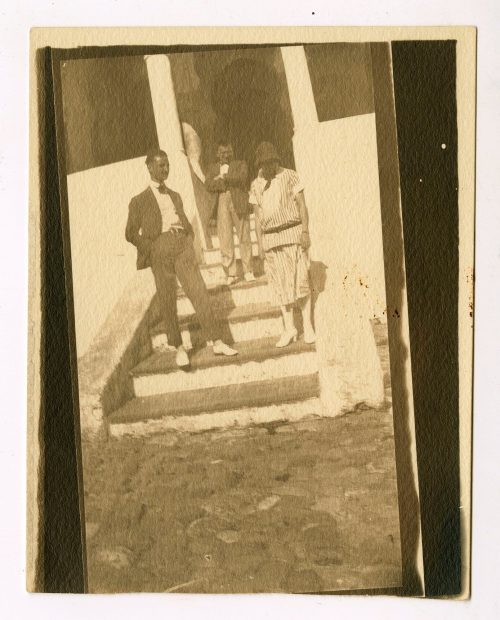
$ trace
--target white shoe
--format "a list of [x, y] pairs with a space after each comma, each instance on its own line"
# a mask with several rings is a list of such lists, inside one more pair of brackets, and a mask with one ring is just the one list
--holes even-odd
[[255, 282], [256, 280], [255, 275], [252, 273], [254, 272], [248, 272], [244, 274], [244, 277], [245, 281], [250, 282]]
[[311, 326], [310, 328], [306, 329], [304, 329], [304, 342], [307, 344], [311, 344], [315, 343], [316, 340], [316, 336]]
[[190, 365], [190, 363], [189, 358], [185, 349], [183, 345], [182, 345], [177, 348], [176, 359], [176, 363], [178, 367], [186, 367]]
[[168, 342], [162, 342], [157, 348], [158, 351], [163, 352], [169, 352], [176, 351], [176, 347], [173, 346], [168, 344]]
[[282, 333], [280, 338], [276, 344], [276, 348], [282, 348], [288, 346], [291, 342], [295, 342], [297, 339], [297, 331], [295, 328], [292, 330], [286, 330]]
[[236, 276], [227, 276], [226, 281], [227, 286], [230, 286], [238, 281], [238, 277]]
[[220, 340], [213, 343], [213, 352], [215, 355], [234, 356], [238, 354], [238, 351], [237, 351], [226, 344]]

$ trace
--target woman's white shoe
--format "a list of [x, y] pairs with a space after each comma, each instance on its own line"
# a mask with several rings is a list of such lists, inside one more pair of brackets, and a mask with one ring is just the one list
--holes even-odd
[[291, 330], [286, 330], [281, 334], [280, 338], [276, 344], [276, 348], [282, 348], [288, 346], [291, 342], [295, 342], [297, 339], [297, 329]]
[[213, 345], [213, 353], [216, 355], [230, 356], [234, 356], [238, 354], [238, 351], [230, 347], [222, 341], [216, 341]]

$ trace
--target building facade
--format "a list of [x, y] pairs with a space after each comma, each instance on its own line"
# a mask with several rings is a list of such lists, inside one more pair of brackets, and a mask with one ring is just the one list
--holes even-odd
[[383, 396], [382, 376], [370, 324], [374, 319], [384, 322], [387, 316], [373, 71], [370, 44], [334, 44], [218, 50], [66, 61], [62, 74], [69, 212], [81, 405], [86, 412], [102, 410], [102, 392], [113, 393], [104, 409], [114, 408], [127, 396], [120, 381], [110, 388], [110, 378], [123, 374], [136, 362], [143, 344], [129, 348], [150, 309], [154, 288], [150, 272], [136, 273], [134, 250], [123, 240], [128, 201], [149, 182], [143, 156], [150, 147], [158, 146], [167, 152], [172, 167], [168, 183], [181, 194], [187, 214], [196, 229], [196, 246], [199, 262], [216, 273], [216, 252], [209, 226], [211, 199], [203, 187], [203, 171], [214, 156], [218, 139], [230, 140], [238, 157], [246, 160], [254, 174], [253, 154], [260, 140], [273, 141], [282, 157], [283, 165], [296, 168], [305, 186], [305, 196], [310, 218], [312, 276], [322, 408], [327, 415], [337, 415], [361, 401], [378, 404]]

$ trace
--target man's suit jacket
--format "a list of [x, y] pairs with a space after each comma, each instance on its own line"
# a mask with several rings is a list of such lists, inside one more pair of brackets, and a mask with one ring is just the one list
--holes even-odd
[[[137, 247], [137, 269], [143, 269], [150, 266], [150, 252], [153, 241], [162, 234], [162, 218], [159, 206], [152, 189], [149, 187], [132, 199], [129, 205], [129, 211], [125, 234], [126, 240]], [[174, 205], [177, 214], [182, 225], [188, 236], [194, 236], [192, 227], [184, 212], [182, 200], [179, 194], [167, 187], [167, 191]]]
[[228, 172], [224, 179], [216, 179], [220, 171], [220, 163], [215, 163], [210, 165], [207, 172], [205, 184], [207, 190], [212, 193], [216, 194], [212, 213], [212, 217], [215, 217], [217, 211], [218, 205], [219, 194], [229, 190], [236, 213], [241, 216], [249, 213], [248, 184], [248, 170], [246, 162], [238, 160], [232, 160], [229, 164]]

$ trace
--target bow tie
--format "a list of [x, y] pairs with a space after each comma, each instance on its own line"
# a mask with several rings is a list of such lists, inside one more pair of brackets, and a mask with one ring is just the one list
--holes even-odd
[[160, 193], [163, 194], [167, 194], [168, 192], [166, 185], [164, 183], [160, 183], [157, 188]]

